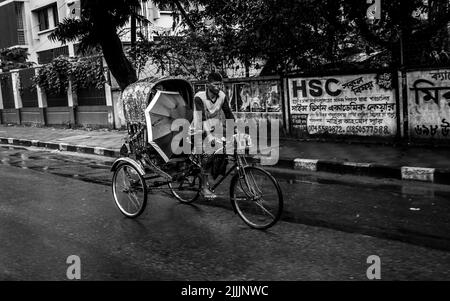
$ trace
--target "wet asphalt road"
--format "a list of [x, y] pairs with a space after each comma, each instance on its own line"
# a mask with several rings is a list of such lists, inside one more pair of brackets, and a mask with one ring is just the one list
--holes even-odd
[[137, 221], [123, 218], [113, 203], [109, 185], [111, 177], [109, 170], [112, 160], [104, 157], [71, 155], [34, 149], [0, 147], [0, 238], [0, 280], [66, 280], [66, 260], [69, 255], [81, 256], [83, 280], [351, 280], [366, 280], [367, 256], [378, 255], [382, 262], [382, 279], [413, 280], [450, 280], [449, 229], [450, 191], [448, 187], [417, 183], [401, 183], [390, 180], [379, 180], [324, 174], [275, 173], [283, 188], [286, 208], [283, 220], [266, 232], [251, 230], [230, 210], [225, 194], [228, 189], [226, 182], [220, 192], [224, 197], [212, 202], [199, 202], [194, 206], [183, 205], [165, 194], [153, 195], [144, 214]]

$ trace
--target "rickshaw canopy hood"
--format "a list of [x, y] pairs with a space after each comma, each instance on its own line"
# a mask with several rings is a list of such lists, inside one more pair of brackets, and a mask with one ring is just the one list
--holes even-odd
[[125, 118], [127, 122], [134, 123], [146, 123], [144, 112], [152, 98], [156, 94], [157, 88], [160, 90], [172, 92], [178, 92], [183, 98], [189, 108], [193, 107], [194, 90], [190, 82], [185, 79], [177, 77], [165, 77], [161, 78], [149, 77], [128, 85], [123, 92], [121, 97], [123, 105]]

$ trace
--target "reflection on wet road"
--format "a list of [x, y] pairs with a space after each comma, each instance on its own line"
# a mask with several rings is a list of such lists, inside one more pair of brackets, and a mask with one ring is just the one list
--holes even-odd
[[[284, 221], [300, 223], [308, 225], [325, 227], [352, 233], [359, 233], [382, 238], [392, 239], [439, 249], [450, 250], [450, 186], [441, 186], [423, 183], [406, 182], [330, 174], [287, 173], [271, 170], [281, 184], [285, 202]], [[56, 151], [50, 152], [37, 149], [27, 149], [18, 147], [0, 146], [0, 160], [1, 164], [48, 173], [94, 183], [110, 186], [112, 174], [109, 170], [114, 159], [104, 157], [87, 155], [70, 155]], [[199, 204], [206, 204], [218, 207], [232, 209], [228, 200], [229, 182], [227, 179], [216, 192], [222, 197], [212, 201], [199, 200]]]
[[42, 172], [46, 172], [61, 176], [75, 178], [89, 182], [107, 185], [110, 185], [111, 180], [110, 167], [114, 159], [98, 156], [85, 155], [81, 156], [73, 154], [69, 155], [56, 151], [44, 151], [37, 149], [27, 149], [20, 147], [0, 146], [0, 164], [18, 167], [24, 169], [29, 169]]

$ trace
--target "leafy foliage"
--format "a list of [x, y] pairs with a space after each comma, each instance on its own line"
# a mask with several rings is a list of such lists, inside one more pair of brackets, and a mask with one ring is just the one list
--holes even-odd
[[80, 51], [86, 50], [93, 47], [97, 47], [101, 45], [102, 36], [110, 32], [101, 31], [100, 28], [113, 27], [108, 29], [116, 30], [126, 25], [131, 15], [135, 14], [140, 5], [138, 0], [85, 0], [81, 2], [82, 13], [80, 19], [64, 19], [49, 37], [53, 41], [60, 41], [64, 43], [80, 41]]
[[[178, 37], [160, 36], [151, 41], [142, 41], [129, 53], [133, 64], [125, 57], [117, 32], [133, 16], [143, 22], [137, 15], [138, 0], [83, 0], [81, 20], [65, 20], [50, 37], [65, 42], [80, 40], [82, 47], [101, 47], [112, 72], [122, 87], [136, 80], [135, 69], [140, 71], [149, 60], [158, 65], [161, 70], [170, 69], [171, 74], [202, 78], [205, 72], [214, 69], [222, 70], [231, 66], [237, 61], [248, 67], [258, 61], [265, 62], [260, 75], [280, 74], [296, 70], [341, 70], [347, 68], [392, 66], [436, 63], [440, 64], [449, 63], [449, 35], [446, 26], [450, 20], [448, 0], [402, 0], [382, 1], [382, 20], [369, 22], [366, 15], [368, 7], [367, 1], [357, 0], [195, 0], [154, 0], [157, 5], [170, 5], [175, 17], [180, 15], [186, 29]], [[365, 54], [369, 59], [357, 61], [361, 54]], [[401, 43], [405, 51], [402, 57], [400, 51]]]
[[441, 52], [441, 51], [448, 52], [449, 34], [447, 26], [450, 20], [450, 8], [447, 0], [431, 0], [427, 1], [419, 0], [405, 0], [385, 1], [382, 5], [382, 16], [381, 20], [372, 23], [368, 22], [364, 16], [365, 11], [365, 7], [360, 5], [357, 0], [347, 0], [342, 2], [346, 13], [346, 18], [353, 21], [358, 34], [368, 42], [392, 53], [392, 65], [401, 65], [401, 60], [400, 43], [402, 43], [404, 51], [403, 56], [404, 61], [402, 65], [428, 65], [435, 61], [431, 54], [436, 51]]
[[335, 0], [324, 1], [312, 0], [307, 1], [257, 0], [231, 0], [227, 1], [213, 0], [211, 1], [197, 1], [201, 6], [190, 10], [187, 17], [194, 26], [186, 29], [181, 38], [163, 37], [155, 42], [143, 42], [139, 50], [144, 52], [150, 59], [163, 67], [165, 62], [175, 63], [179, 68], [171, 68], [182, 74], [193, 75], [197, 78], [203, 74], [203, 70], [213, 68], [221, 70], [231, 67], [237, 61], [247, 67], [261, 60], [266, 62], [262, 73], [282, 73], [297, 68], [316, 68], [325, 64], [338, 61], [368, 45], [356, 35], [350, 21], [343, 18], [340, 2]]
[[[275, 0], [227, 0], [195, 1], [202, 5], [189, 11], [188, 17], [194, 25], [195, 31], [191, 29], [183, 36], [191, 42], [172, 45], [173, 41], [166, 39], [152, 46], [157, 54], [167, 49], [177, 53], [178, 61], [188, 51], [177, 48], [204, 45], [198, 49], [209, 64], [220, 65], [236, 60], [248, 65], [255, 60], [265, 60], [265, 65], [262, 71], [263, 75], [288, 72], [294, 70], [308, 70], [377, 67], [400, 65], [400, 41], [404, 42], [404, 65], [427, 64], [438, 54], [441, 64], [448, 53], [448, 32], [446, 26], [449, 21], [449, 5], [447, 0], [429, 0], [427, 5], [423, 0], [404, 0], [382, 1], [382, 19], [373, 23], [368, 20], [366, 15], [369, 4], [360, 0], [295, 0], [291, 1]], [[371, 58], [361, 62], [353, 59], [362, 53]], [[192, 63], [192, 56], [185, 56], [183, 61]]]
[[138, 42], [136, 48], [129, 51], [129, 55], [134, 58], [133, 63], [139, 73], [149, 61], [157, 66], [159, 71], [169, 72], [172, 76], [181, 76], [196, 79], [203, 79], [211, 70], [216, 68], [222, 71], [226, 67], [232, 66], [233, 58], [228, 54], [226, 49], [223, 45], [222, 37], [215, 30], [203, 31], [195, 31], [187, 30], [180, 36], [172, 36], [165, 34], [158, 35], [153, 41], [149, 41], [142, 39]]
[[76, 91], [81, 88], [93, 88], [101, 89], [106, 81], [103, 72], [102, 61], [98, 58], [83, 58], [73, 59], [62, 56], [56, 58], [50, 63], [40, 68], [37, 75], [33, 79], [34, 84], [37, 85], [49, 94], [55, 95], [66, 92], [69, 87], [69, 81], [71, 82], [73, 91]]
[[13, 48], [8, 48], [0, 49], [0, 67], [3, 71], [7, 71], [11, 70], [31, 67], [33, 63], [27, 61], [28, 55], [27, 49], [18, 47]]

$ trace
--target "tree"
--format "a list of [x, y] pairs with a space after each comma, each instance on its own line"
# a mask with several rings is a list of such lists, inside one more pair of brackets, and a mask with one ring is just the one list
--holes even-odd
[[[406, 59], [418, 58], [432, 51], [448, 50], [448, 33], [445, 26], [449, 21], [449, 9], [448, 0], [402, 0], [382, 1], [382, 19], [373, 23], [368, 22], [366, 15], [368, 5], [366, 1], [356, 0], [211, 0], [155, 0], [157, 4], [170, 5], [177, 15], [181, 15], [183, 23], [187, 25], [182, 37], [163, 37], [157, 42], [145, 41], [135, 52], [140, 52], [160, 63], [161, 67], [168, 61], [177, 62], [175, 73], [199, 76], [208, 66], [226, 67], [236, 60], [248, 66], [258, 60], [265, 62], [260, 75], [281, 74], [295, 70], [314, 70], [331, 67], [337, 69], [348, 65], [351, 54], [376, 52], [383, 54], [369, 63], [398, 65], [400, 60], [400, 41], [405, 43], [405, 49], [410, 49]], [[138, 0], [84, 0], [82, 4], [82, 20], [65, 20], [51, 37], [65, 42], [79, 39], [83, 46], [100, 46], [111, 71], [118, 81], [121, 88], [136, 80], [135, 70], [123, 52], [117, 30], [126, 24], [131, 16], [137, 14]], [[423, 41], [420, 45], [412, 47], [408, 46], [411, 41]], [[419, 18], [417, 14], [428, 14], [428, 18]]]
[[[332, 66], [338, 68], [347, 62], [349, 55], [364, 52], [371, 52], [383, 53], [378, 58], [379, 65], [397, 65], [400, 59], [399, 44], [401, 39], [406, 43], [413, 41], [424, 41], [417, 47], [409, 47], [408, 58], [418, 57], [430, 48], [439, 50], [448, 49], [448, 34], [446, 26], [449, 21], [449, 7], [448, 0], [402, 0], [382, 1], [382, 19], [373, 23], [368, 21], [366, 13], [369, 6], [366, 1], [356, 0], [295, 0], [291, 1], [275, 0], [227, 0], [207, 0], [201, 1], [203, 9], [190, 11], [189, 16], [195, 23], [197, 30], [204, 28], [209, 29], [212, 22], [223, 43], [221, 46], [228, 55], [246, 63], [256, 58], [262, 59], [266, 62], [261, 74], [265, 75], [288, 72], [293, 69], [316, 70], [323, 66]], [[429, 19], [417, 16], [429, 14]]]
[[[140, 6], [139, 0], [81, 0], [81, 14], [80, 19], [65, 19], [49, 37], [53, 41], [58, 40], [63, 43], [80, 41], [80, 51], [85, 51], [91, 48], [100, 48], [111, 72], [116, 79], [121, 89], [136, 81], [137, 78], [135, 70], [124, 52], [121, 41], [118, 34], [118, 30], [126, 25], [129, 21], [131, 16], [136, 17], [140, 21], [144, 20], [137, 14]], [[154, 2], [158, 4], [169, 4], [182, 10], [182, 14], [186, 14], [183, 8], [184, 1], [172, 0], [159, 0]]]
[[[428, 55], [434, 50], [448, 50], [448, 43], [449, 33], [447, 30], [447, 25], [450, 20], [449, 0], [405, 0], [383, 1], [382, 6], [382, 19], [372, 24], [367, 22], [365, 15], [366, 7], [357, 0], [347, 0], [342, 2], [344, 8], [346, 12], [346, 18], [352, 20], [361, 36], [367, 41], [391, 52], [392, 54], [392, 63], [399, 66], [403, 53], [404, 64], [408, 65], [426, 63], [427, 59], [420, 61], [424, 58], [423, 54]], [[400, 53], [400, 43], [403, 43], [403, 48], [406, 52]]]
[[[237, 0], [224, 1], [220, 0], [197, 1], [200, 6], [189, 11], [185, 19], [190, 21], [193, 26], [189, 26], [184, 36], [190, 43], [173, 44], [172, 39], [168, 38], [151, 46], [160, 50], [165, 54], [164, 49], [169, 49], [176, 54], [177, 59], [192, 62], [190, 57], [184, 54], [190, 54], [189, 49], [197, 49], [210, 65], [228, 67], [237, 60], [247, 67], [251, 64], [261, 60], [266, 62], [260, 74], [264, 75], [284, 73], [297, 67], [308, 68], [314, 68], [325, 63], [338, 61], [348, 54], [347, 47], [342, 47], [353, 34], [349, 32], [354, 30], [350, 25], [350, 21], [342, 18], [343, 14], [340, 2], [335, 0], [320, 1], [316, 0], [297, 0], [293, 1], [271, 0], [249, 0], [245, 1]], [[356, 38], [354, 44], [363, 49], [366, 45]]]
[[5, 72], [10, 70], [17, 69], [32, 67], [32, 63], [27, 62], [28, 55], [27, 49], [18, 47], [14, 48], [8, 48], [0, 49], [0, 69]]
[[142, 36], [135, 50], [131, 49], [130, 56], [136, 58], [132, 61], [139, 73], [149, 60], [158, 67], [159, 71], [169, 71], [172, 76], [181, 76], [199, 80], [205, 78], [210, 71], [214, 69], [219, 72], [226, 74], [225, 69], [232, 66], [235, 62], [232, 57], [223, 46], [224, 45], [223, 38], [213, 27], [207, 30], [199, 29], [195, 31], [190, 30], [186, 30], [176, 37], [169, 34], [159, 34], [157, 39], [151, 41], [147, 40]]

